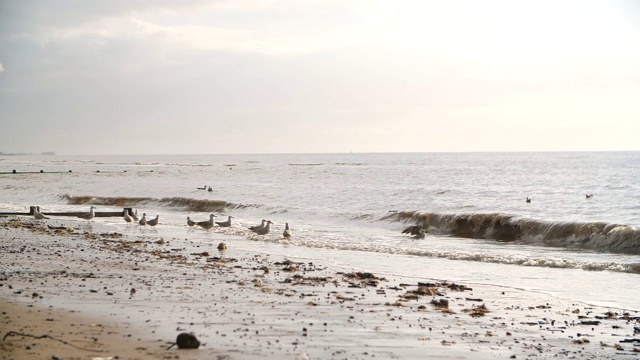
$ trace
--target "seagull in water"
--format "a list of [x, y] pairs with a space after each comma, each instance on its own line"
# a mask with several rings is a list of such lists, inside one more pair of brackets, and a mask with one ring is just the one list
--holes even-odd
[[526, 199], [526, 203], [531, 203], [531, 200], [528, 196]]
[[586, 197], [586, 199], [591, 199], [593, 196], [593, 194], [587, 194]]
[[422, 239], [425, 237], [425, 233], [423, 228], [419, 225], [414, 225], [407, 228], [402, 231], [403, 234], [409, 234], [414, 236], [414, 238], [418, 239]]
[[256, 234], [261, 235], [265, 235], [269, 233], [270, 231], [270, 225], [273, 224], [270, 220], [267, 220], [266, 223], [265, 227], [259, 229], [253, 230]]
[[146, 213], [143, 213], [143, 215], [139, 222], [139, 225], [144, 226], [146, 226], [147, 222], [146, 215]]
[[153, 219], [151, 219], [147, 221], [147, 225], [152, 226], [156, 226], [158, 223], [159, 219], [159, 215], [158, 215]]
[[35, 219], [41, 220], [45, 219], [49, 219], [49, 217], [46, 217], [42, 212], [41, 214], [39, 206], [34, 209], [34, 214]]
[[208, 221], [204, 221], [196, 222], [196, 226], [197, 225], [207, 230], [209, 230], [214, 227], [214, 223], [213, 218], [216, 217], [214, 214], [210, 214], [210, 218]]
[[234, 217], [232, 216], [228, 216], [228, 220], [223, 222], [214, 222], [218, 225], [222, 227], [230, 227], [231, 225], [231, 219]]
[[85, 213], [78, 215], [78, 217], [87, 220], [91, 220], [95, 217], [95, 213], [94, 211], [95, 207], [94, 206], [90, 206], [90, 209], [88, 213]]
[[288, 223], [286, 223], [285, 229], [283, 233], [283, 237], [287, 239], [291, 238], [292, 237], [292, 233], [289, 227]]
[[250, 230], [254, 231], [258, 230], [263, 229], [266, 225], [267, 220], [263, 219], [260, 225], [256, 225], [256, 226], [249, 227]]

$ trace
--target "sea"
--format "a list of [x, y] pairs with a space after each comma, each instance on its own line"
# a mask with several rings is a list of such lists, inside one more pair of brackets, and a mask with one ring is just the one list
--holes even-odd
[[[484, 153], [373, 153], [73, 156], [51, 155], [0, 155], [0, 212], [28, 212], [30, 206], [40, 206], [42, 212], [87, 211], [94, 205], [97, 211], [119, 211], [128, 206], [152, 218], [158, 215], [160, 224], [153, 229], [128, 224], [120, 217], [96, 217], [93, 222], [108, 230], [136, 236], [144, 233], [214, 247], [223, 239], [228, 244], [261, 253], [319, 262], [338, 268], [400, 276], [419, 281], [435, 279], [459, 282], [469, 285], [484, 284], [555, 296], [564, 300], [618, 309], [640, 310], [640, 152], [546, 152]], [[196, 221], [208, 220], [211, 213], [220, 222], [233, 215], [231, 228], [193, 229], [186, 225], [187, 216]], [[263, 219], [273, 221], [269, 235], [257, 235], [248, 228], [260, 224]], [[49, 221], [81, 227], [87, 220], [57, 217]], [[417, 224], [425, 230], [425, 238], [416, 238], [402, 231]], [[294, 235], [288, 240], [282, 236], [286, 223]]]

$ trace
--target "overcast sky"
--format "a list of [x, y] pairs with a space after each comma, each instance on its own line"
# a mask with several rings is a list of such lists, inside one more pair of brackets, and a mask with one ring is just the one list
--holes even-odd
[[0, 0], [0, 152], [32, 152], [53, 151], [59, 154], [152, 154], [356, 152], [640, 150], [640, 0], [506, 1], [248, 0], [162, 0], [54, 1]]

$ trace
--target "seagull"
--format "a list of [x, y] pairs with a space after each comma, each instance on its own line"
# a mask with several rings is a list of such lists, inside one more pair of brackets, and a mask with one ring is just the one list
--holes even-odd
[[189, 218], [191, 217], [187, 217], [187, 225], [190, 227], [194, 226], [196, 223]]
[[129, 215], [129, 211], [126, 209], [124, 211], [123, 217], [124, 215], [124, 219], [129, 225], [133, 220], [133, 218]]
[[139, 221], [138, 211], [136, 208], [133, 213], [133, 220], [135, 221]]
[[218, 225], [222, 227], [230, 227], [231, 225], [231, 219], [234, 217], [232, 216], [228, 216], [228, 220], [223, 222], [214, 222]]
[[212, 192], [212, 189], [210, 185], [207, 190], [210, 192]]
[[526, 199], [526, 203], [531, 203], [531, 200], [528, 196]]
[[213, 218], [216, 217], [214, 214], [210, 214], [210, 218], [208, 221], [204, 221], [196, 222], [196, 225], [200, 226], [205, 229], [208, 230], [209, 230], [214, 227], [214, 223]]
[[90, 211], [87, 213], [85, 213], [78, 215], [78, 217], [83, 219], [90, 220], [94, 218], [95, 217], [95, 213], [94, 211], [95, 207], [94, 206], [90, 206]]
[[144, 226], [147, 224], [146, 213], [143, 213], [143, 215], [139, 222], [139, 225]]
[[273, 224], [270, 220], [267, 220], [266, 223], [265, 227], [259, 229], [253, 230], [251, 231], [253, 231], [259, 235], [265, 235], [269, 233], [270, 231], [270, 225]]
[[283, 233], [283, 237], [287, 239], [291, 238], [292, 234], [292, 233], [289, 227], [288, 223], [286, 223], [285, 229]]
[[587, 194], [586, 197], [586, 199], [589, 199], [593, 197], [593, 194]]
[[206, 190], [207, 188], [206, 184], [205, 186], [201, 187], [203, 188], [198, 187], [197, 189], [202, 190]]
[[256, 226], [249, 227], [250, 230], [254, 231], [262, 229], [265, 227], [267, 220], [263, 219], [260, 225], [256, 225]]
[[41, 220], [45, 219], [49, 219], [49, 217], [47, 217], [42, 213], [40, 211], [39, 206], [34, 209], [34, 215], [35, 219]]
[[147, 225], [152, 226], [156, 226], [158, 224], [159, 216], [158, 214], [154, 219], [151, 219], [147, 221]]
[[407, 228], [402, 231], [403, 234], [409, 234], [414, 236], [414, 238], [418, 239], [422, 239], [425, 237], [425, 233], [421, 225], [414, 225]]

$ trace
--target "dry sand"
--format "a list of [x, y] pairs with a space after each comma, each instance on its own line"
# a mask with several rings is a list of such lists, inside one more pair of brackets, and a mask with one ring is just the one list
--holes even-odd
[[[211, 245], [204, 248], [183, 239], [162, 239], [162, 231], [137, 235], [48, 229], [47, 223], [24, 218], [0, 217], [0, 309], [1, 359], [266, 359], [400, 359], [579, 358], [598, 359], [637, 358], [640, 354], [640, 314], [567, 302], [545, 295], [491, 286], [470, 286], [444, 281], [421, 281], [384, 277], [372, 273], [343, 271], [318, 263], [303, 262], [237, 249], [229, 241], [227, 251], [219, 252], [216, 247], [226, 236], [213, 232]], [[197, 350], [167, 349], [182, 332], [192, 332], [202, 343]]]

